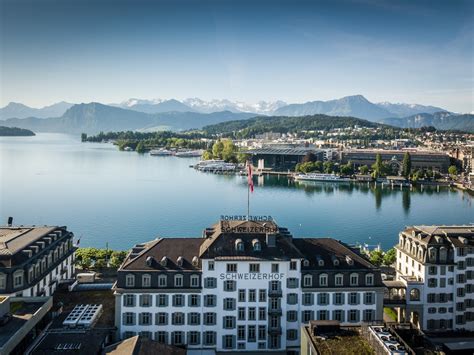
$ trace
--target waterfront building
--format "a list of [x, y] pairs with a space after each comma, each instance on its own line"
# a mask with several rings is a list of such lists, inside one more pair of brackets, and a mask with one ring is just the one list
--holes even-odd
[[450, 165], [450, 157], [445, 153], [441, 152], [416, 150], [412, 149], [398, 150], [366, 149], [352, 149], [350, 150], [345, 150], [341, 152], [341, 163], [346, 164], [350, 161], [356, 168], [362, 166], [366, 165], [370, 168], [375, 162], [377, 154], [380, 154], [382, 161], [390, 163], [396, 170], [400, 170], [405, 152], [409, 152], [411, 157], [412, 169], [415, 170], [420, 169], [437, 171], [442, 173], [446, 173]]
[[294, 171], [297, 164], [302, 162], [305, 156], [309, 153], [313, 153], [318, 161], [324, 161], [325, 151], [313, 147], [297, 146], [282, 147], [272, 146], [267, 146], [269, 147], [255, 148], [244, 152], [250, 155], [254, 166], [256, 166], [260, 169], [271, 169], [277, 171], [285, 171], [289, 170]]
[[431, 331], [462, 330], [474, 330], [474, 225], [464, 226], [413, 226], [407, 228], [399, 234], [399, 244], [397, 245], [396, 278], [402, 287], [399, 295], [406, 299], [406, 308], [400, 307], [399, 315], [403, 316], [421, 329]]
[[60, 281], [73, 278], [74, 272], [74, 253], [76, 249], [73, 245], [73, 233], [67, 231], [66, 227], [53, 227], [49, 226], [37, 227], [17, 227], [9, 225], [0, 227], [0, 295], [10, 295], [26, 297], [43, 296], [49, 296], [53, 294]]
[[249, 218], [236, 216], [231, 218], [224, 217], [216, 224], [205, 230], [201, 238], [161, 238], [135, 246], [119, 269], [114, 289], [116, 298], [116, 324], [120, 338], [126, 338], [139, 335], [167, 344], [187, 347], [190, 352], [212, 354], [216, 352], [249, 351], [286, 351], [297, 353], [300, 345], [300, 326], [311, 320], [337, 320], [343, 325], [358, 325], [362, 322], [382, 321], [384, 288], [379, 270], [347, 245], [329, 238], [293, 238], [287, 229], [279, 226], [270, 218]]

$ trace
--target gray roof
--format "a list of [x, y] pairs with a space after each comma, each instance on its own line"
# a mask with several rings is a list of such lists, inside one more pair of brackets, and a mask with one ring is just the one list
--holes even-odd
[[44, 236], [57, 229], [59, 227], [47, 226], [42, 227], [0, 227], [0, 255], [12, 255], [22, 250], [29, 245]]
[[254, 155], [293, 155], [300, 156], [305, 155], [310, 152], [317, 153], [322, 151], [314, 148], [299, 147], [297, 148], [261, 148], [251, 149], [245, 152], [246, 153]]

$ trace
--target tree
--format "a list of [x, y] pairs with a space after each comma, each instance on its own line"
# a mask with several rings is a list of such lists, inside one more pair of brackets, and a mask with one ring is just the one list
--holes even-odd
[[411, 165], [412, 167], [411, 161], [411, 157], [408, 151], [404, 155], [402, 163], [402, 174], [405, 178], [409, 178], [409, 177], [411, 173]]
[[313, 162], [317, 161], [317, 156], [312, 152], [308, 152], [303, 158], [302, 162], [305, 163], [309, 162]]
[[341, 166], [340, 169], [341, 174], [344, 175], [348, 176], [353, 174], [354, 172], [353, 168], [352, 163], [350, 160], [347, 164]]
[[392, 248], [388, 250], [383, 257], [383, 264], [387, 266], [390, 266], [396, 262], [396, 249], [394, 248]]
[[384, 171], [384, 168], [381, 156], [378, 152], [376, 155], [376, 160], [374, 164], [372, 165], [373, 173], [374, 177], [377, 178], [383, 175]]
[[448, 173], [452, 176], [456, 176], [458, 173], [457, 167], [455, 165], [451, 165], [448, 169]]
[[146, 150], [145, 146], [143, 142], [144, 141], [140, 141], [137, 145], [135, 149], [136, 151], [136, 152], [140, 153], [144, 153]]
[[323, 167], [324, 173], [330, 174], [331, 173], [334, 171], [334, 163], [330, 162], [331, 161], [327, 161], [323, 163]]
[[361, 166], [359, 168], [359, 172], [364, 175], [368, 174], [369, 172], [369, 167], [366, 165]]
[[218, 159], [222, 159], [222, 156], [224, 145], [222, 142], [223, 141], [217, 140], [219, 141], [215, 142], [212, 148], [212, 150], [213, 158]]
[[86, 133], [82, 133], [81, 136], [81, 142], [86, 142], [87, 140], [87, 135]]
[[376, 249], [371, 252], [370, 253], [370, 262], [376, 266], [380, 266], [382, 264], [384, 255], [383, 256], [383, 252], [380, 250]]
[[213, 157], [213, 155], [211, 151], [207, 150], [203, 152], [202, 159], [205, 160], [211, 160]]
[[222, 159], [228, 162], [237, 162], [237, 158], [236, 156], [237, 152], [237, 148], [230, 139], [227, 139], [222, 142]]

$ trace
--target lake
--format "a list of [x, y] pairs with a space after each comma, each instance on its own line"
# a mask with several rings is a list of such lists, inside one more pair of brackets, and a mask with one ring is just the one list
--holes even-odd
[[[138, 243], [154, 239], [158, 236], [188, 237], [201, 236], [202, 230], [216, 222], [221, 215], [247, 214], [247, 190], [246, 177], [205, 174], [189, 168], [197, 159], [141, 155], [134, 152], [120, 152], [112, 144], [81, 143], [79, 137], [57, 134], [39, 134], [34, 137], [0, 137], [0, 224], [6, 224], [8, 216], [13, 216], [15, 225], [66, 225], [81, 241], [80, 246], [105, 247], [107, 242], [110, 248], [126, 250]], [[282, 177], [255, 177], [255, 190], [251, 197], [251, 215], [272, 215], [279, 225], [287, 227], [294, 236], [331, 237], [350, 243], [381, 244], [383, 248], [389, 248], [397, 242], [399, 232], [407, 225], [419, 224], [461, 224], [474, 223], [473, 196], [450, 188], [413, 190], [355, 184], [339, 185], [332, 183], [295, 184]]]

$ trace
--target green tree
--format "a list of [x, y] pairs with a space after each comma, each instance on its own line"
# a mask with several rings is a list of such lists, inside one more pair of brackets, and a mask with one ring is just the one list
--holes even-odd
[[373, 176], [376, 178], [383, 176], [384, 172], [384, 168], [381, 156], [378, 152], [376, 155], [376, 160], [374, 164], [372, 166], [373, 172]]
[[456, 176], [458, 173], [457, 167], [455, 165], [451, 165], [448, 169], [448, 173], [452, 176]]
[[376, 249], [371, 252], [370, 253], [370, 262], [376, 266], [380, 266], [382, 264], [384, 255], [383, 256], [383, 252], [380, 250], [379, 250]]
[[237, 148], [230, 139], [227, 139], [222, 142], [222, 159], [228, 162], [237, 162], [237, 155], [236, 157], [237, 152]]
[[214, 160], [215, 159], [222, 159], [224, 145], [222, 141], [219, 140], [215, 142], [212, 148], [212, 152]]
[[308, 152], [303, 158], [302, 162], [305, 163], [309, 162], [313, 162], [317, 161], [317, 156], [312, 152]]
[[136, 152], [140, 153], [144, 153], [146, 151], [145, 144], [144, 145], [143, 141], [140, 141], [137, 145], [135, 149]]
[[384, 254], [383, 259], [383, 264], [387, 266], [389, 266], [393, 265], [396, 261], [396, 250], [395, 248], [391, 248]]
[[211, 151], [207, 150], [203, 152], [202, 159], [205, 160], [211, 160], [213, 157], [213, 155]]
[[359, 172], [364, 175], [368, 174], [369, 172], [369, 167], [366, 165], [361, 166], [359, 168]]
[[331, 173], [334, 171], [334, 163], [329, 161], [327, 161], [323, 163], [323, 169], [324, 173], [330, 174]]
[[406, 152], [404, 155], [402, 163], [402, 176], [406, 177], [404, 178], [409, 178], [411, 173], [412, 166], [411, 159], [409, 152]]
[[81, 142], [86, 142], [87, 140], [87, 135], [86, 133], [82, 133], [81, 136]]
[[340, 173], [347, 176], [352, 175], [354, 172], [353, 166], [351, 161], [348, 162], [348, 163], [341, 166], [340, 169]]

